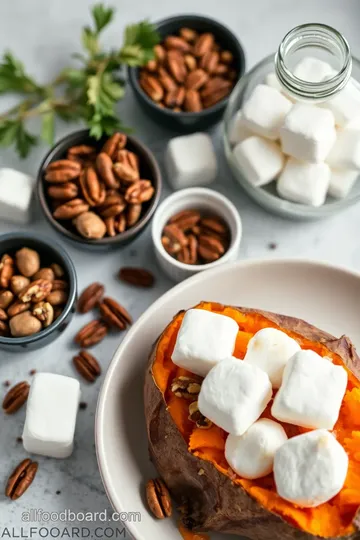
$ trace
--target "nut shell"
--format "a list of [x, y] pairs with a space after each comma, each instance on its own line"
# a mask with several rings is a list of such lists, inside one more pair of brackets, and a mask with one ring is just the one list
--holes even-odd
[[96, 214], [92, 212], [85, 212], [80, 215], [74, 220], [74, 224], [80, 235], [85, 238], [92, 239], [98, 239], [103, 238], [106, 233], [106, 226], [103, 220]]

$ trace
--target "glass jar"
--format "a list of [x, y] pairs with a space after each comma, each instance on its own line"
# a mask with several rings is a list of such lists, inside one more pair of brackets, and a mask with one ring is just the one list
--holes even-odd
[[[360, 197], [360, 180], [356, 184], [346, 198], [338, 200], [328, 196], [324, 205], [318, 207], [314, 207], [285, 200], [277, 194], [275, 181], [262, 187], [256, 187], [247, 180], [233, 154], [234, 145], [231, 141], [232, 123], [236, 114], [242, 107], [258, 84], [266, 84], [271, 77], [271, 85], [276, 87], [294, 102], [305, 102], [320, 106], [327, 101], [334, 100], [342, 92], [358, 92], [360, 101], [360, 84], [356, 81], [360, 79], [360, 62], [351, 56], [349, 44], [342, 34], [328, 26], [320, 24], [305, 24], [292, 29], [283, 39], [276, 54], [272, 54], [259, 63], [239, 81], [230, 98], [224, 117], [224, 144], [226, 157], [234, 176], [249, 195], [264, 208], [285, 217], [301, 219], [313, 219], [329, 216], [359, 201]], [[314, 57], [325, 62], [332, 67], [328, 74], [320, 73], [313, 73], [312, 80], [305, 80], [295, 76], [296, 66], [307, 57]]]

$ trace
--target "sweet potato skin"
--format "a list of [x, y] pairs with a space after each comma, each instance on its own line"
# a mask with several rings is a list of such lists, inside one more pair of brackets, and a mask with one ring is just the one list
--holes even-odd
[[[222, 474], [209, 462], [194, 456], [188, 451], [186, 443], [167, 410], [165, 401], [153, 378], [152, 367], [156, 355], [157, 343], [151, 353], [145, 377], [144, 398], [146, 423], [148, 435], [150, 457], [159, 473], [164, 480], [177, 503], [185, 507], [185, 525], [195, 532], [215, 531], [236, 534], [252, 540], [273, 540], [277, 538], [284, 540], [318, 540], [322, 538], [300, 530], [269, 511], [248, 495], [241, 486], [233, 484], [230, 478]], [[264, 311], [245, 308], [237, 308], [243, 313], [259, 313], [282, 328], [296, 333], [312, 341], [320, 342], [342, 358], [347, 367], [360, 379], [360, 360], [350, 340], [344, 336], [338, 339], [300, 319]], [[357, 532], [342, 539], [360, 540], [360, 511], [353, 522]]]

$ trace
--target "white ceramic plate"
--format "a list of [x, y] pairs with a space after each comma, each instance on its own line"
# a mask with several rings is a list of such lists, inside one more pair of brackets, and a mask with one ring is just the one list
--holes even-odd
[[[100, 394], [96, 422], [96, 439], [99, 467], [109, 499], [117, 512], [141, 512], [141, 522], [126, 522], [127, 527], [136, 540], [180, 540], [175, 520], [156, 521], [149, 513], [144, 500], [144, 482], [155, 474], [148, 456], [143, 409], [143, 383], [145, 368], [151, 346], [176, 312], [192, 306], [202, 300], [218, 301], [223, 303], [264, 309], [302, 318], [337, 337], [345, 332], [360, 348], [360, 274], [318, 263], [293, 260], [264, 260], [229, 264], [197, 275], [178, 285], [163, 296], [149, 308], [132, 328], [115, 354], [107, 374]], [[230, 535], [211, 535], [212, 540], [230, 540]]]

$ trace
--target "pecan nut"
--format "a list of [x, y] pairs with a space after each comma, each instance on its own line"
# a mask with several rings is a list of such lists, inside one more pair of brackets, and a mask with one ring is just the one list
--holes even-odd
[[53, 282], [44, 279], [40, 279], [32, 282], [19, 293], [19, 298], [23, 303], [32, 302], [39, 302], [45, 299], [52, 290]]
[[176, 214], [169, 220], [169, 224], [174, 224], [183, 231], [186, 231], [191, 229], [200, 222], [201, 218], [200, 212], [196, 210], [182, 210]]
[[84, 350], [82, 350], [73, 358], [73, 362], [75, 367], [80, 375], [86, 380], [91, 383], [95, 382], [96, 379], [100, 376], [101, 372], [101, 368], [98, 362], [95, 357], [88, 352]]
[[57, 207], [53, 213], [53, 218], [61, 220], [67, 220], [75, 218], [81, 214], [89, 210], [89, 205], [82, 199], [77, 198], [67, 202]]
[[171, 384], [171, 390], [175, 396], [183, 398], [190, 400], [194, 400], [199, 395], [201, 387], [201, 383], [195, 379], [189, 377], [183, 376], [174, 379]]
[[135, 153], [125, 149], [120, 149], [122, 150], [119, 150], [116, 157], [116, 161], [120, 163], [124, 163], [136, 171], [138, 180], [140, 178], [139, 167], [139, 159], [137, 155]]
[[127, 221], [126, 217], [124, 213], [123, 213], [121, 214], [120, 214], [115, 222], [117, 232], [120, 233], [124, 232], [126, 229], [127, 225]]
[[1, 259], [0, 266], [0, 286], [3, 288], [8, 288], [9, 286], [10, 281], [14, 273], [14, 259], [7, 254], [4, 254]]
[[154, 50], [155, 57], [156, 59], [159, 63], [163, 63], [165, 60], [166, 56], [166, 52], [163, 46], [159, 44], [157, 45], [155, 45]]
[[129, 204], [126, 213], [126, 219], [127, 225], [129, 228], [135, 225], [139, 220], [141, 215], [142, 209], [142, 204]]
[[203, 100], [212, 98], [214, 94], [216, 94], [221, 91], [225, 90], [229, 93], [232, 85], [231, 82], [220, 77], [214, 77], [207, 82], [204, 87], [201, 91], [201, 97]]
[[75, 342], [81, 346], [82, 348], [86, 348], [94, 345], [100, 342], [107, 335], [108, 331], [108, 327], [103, 321], [99, 320], [93, 320], [87, 324], [76, 334], [75, 338]]
[[16, 500], [20, 498], [31, 485], [36, 475], [38, 468], [38, 463], [32, 461], [29, 458], [22, 461], [15, 469], [12, 473], [8, 480], [5, 491], [5, 495], [12, 500]]
[[160, 67], [158, 71], [159, 80], [166, 91], [169, 92], [175, 91], [177, 89], [177, 85], [175, 81], [165, 68], [161, 67]]
[[107, 140], [102, 149], [102, 153], [103, 152], [109, 155], [111, 159], [115, 159], [116, 153], [119, 149], [125, 148], [125, 147], [127, 143], [127, 138], [126, 134], [118, 132], [116, 132]]
[[139, 180], [130, 186], [129, 186], [125, 194], [125, 200], [130, 204], [140, 204], [150, 200], [153, 197], [155, 190], [150, 181], [148, 180]]
[[106, 192], [104, 184], [100, 182], [97, 174], [94, 167], [88, 167], [81, 173], [80, 178], [80, 185], [84, 199], [88, 204], [91, 207], [101, 204], [104, 202], [106, 196]]
[[203, 218], [201, 222], [202, 228], [202, 230], [212, 232], [210, 233], [215, 233], [222, 236], [227, 234], [227, 228], [224, 222], [221, 220], [214, 217], [210, 217], [206, 218]]
[[195, 401], [189, 405], [189, 420], [190, 420], [195, 423], [198, 428], [204, 429], [208, 429], [213, 425], [212, 422], [201, 413], [198, 407], [198, 401]]
[[20, 293], [30, 282], [30, 279], [24, 276], [20, 275], [15, 275], [11, 278], [10, 285], [11, 291], [16, 295]]
[[35, 304], [32, 310], [32, 314], [38, 319], [42, 322], [44, 328], [46, 328], [51, 325], [54, 319], [54, 309], [52, 305], [48, 302], [40, 302], [36, 304]]
[[71, 180], [77, 179], [81, 171], [81, 166], [78, 162], [66, 159], [61, 159], [63, 160], [58, 160], [51, 163], [48, 166], [45, 173], [45, 180], [51, 183], [65, 183]]
[[105, 297], [99, 306], [100, 312], [102, 317], [107, 324], [116, 328], [120, 330], [125, 330], [127, 326], [132, 324], [132, 319], [130, 315], [125, 308], [112, 298]]
[[65, 273], [62, 267], [57, 263], [52, 263], [50, 266], [50, 267], [53, 271], [54, 274], [56, 278], [62, 278], [65, 274]]
[[68, 149], [67, 154], [67, 159], [80, 163], [84, 167], [92, 164], [96, 156], [96, 149], [92, 146], [83, 144], [81, 145], [77, 145], [72, 147]]
[[30, 301], [25, 303], [20, 300], [16, 300], [8, 309], [7, 312], [9, 317], [11, 318], [30, 309], [31, 305]]
[[[175, 252], [188, 245], [188, 240], [183, 231], [175, 223], [171, 223], [173, 224], [166, 225], [163, 231], [164, 236], [168, 237], [171, 242], [173, 249], [175, 249]], [[180, 249], [177, 247], [180, 246]]]
[[[111, 158], [109, 154], [103, 151], [97, 156], [96, 161], [96, 167], [98, 172], [105, 184], [108, 188], [115, 189], [119, 187], [119, 181], [115, 178], [113, 170], [113, 163]], [[115, 153], [115, 150], [112, 152]]]
[[184, 87], [178, 87], [180, 88], [176, 88], [173, 90], [168, 92], [165, 98], [165, 105], [170, 108], [174, 108], [175, 107], [180, 108], [182, 105], [184, 101], [186, 92]]
[[126, 184], [136, 182], [139, 178], [139, 172], [137, 169], [132, 167], [129, 163], [123, 162], [116, 162], [113, 167], [115, 174], [120, 180], [125, 182]]
[[52, 282], [52, 291], [61, 290], [68, 290], [69, 286], [68, 282], [66, 280], [62, 279], [54, 279]]
[[191, 51], [191, 47], [187, 41], [182, 37], [175, 36], [171, 35], [170, 35], [165, 38], [164, 43], [165, 47], [168, 49], [175, 49], [180, 51], [184, 53]]
[[1, 336], [5, 337], [9, 335], [10, 332], [8, 324], [5, 321], [1, 320], [0, 321], [0, 336]]
[[45, 279], [49, 281], [53, 281], [55, 278], [55, 274], [52, 268], [48, 267], [44, 267], [46, 268], [42, 268], [32, 276], [33, 281], [34, 280], [41, 279]]
[[152, 513], [155, 517], [159, 519], [163, 519], [172, 515], [172, 504], [170, 494], [166, 486], [163, 481], [159, 478], [148, 481], [146, 485], [146, 496], [149, 508]]
[[203, 97], [203, 104], [205, 108], [209, 108], [213, 106], [220, 101], [229, 95], [230, 91], [230, 87], [226, 88], [224, 87], [216, 92], [212, 92], [209, 96]]
[[168, 68], [171, 74], [178, 83], [184, 83], [187, 75], [187, 71], [184, 58], [177, 50], [169, 50], [167, 57], [167, 62]]
[[8, 307], [11, 303], [13, 301], [14, 295], [10, 290], [2, 290], [4, 291], [0, 291], [0, 308], [7, 309]]
[[65, 304], [68, 300], [68, 293], [66, 290], [56, 289], [58, 290], [51, 291], [46, 297], [46, 301], [49, 303], [53, 306], [61, 306]]
[[190, 54], [188, 54], [184, 56], [184, 59], [186, 66], [190, 72], [195, 70], [197, 67], [197, 62], [196, 58], [192, 55]]
[[91, 310], [98, 304], [102, 297], [104, 293], [105, 288], [101, 283], [95, 282], [84, 289], [80, 296], [78, 300], [77, 309], [78, 312], [83, 314], [87, 313]]
[[209, 51], [201, 58], [200, 63], [200, 67], [206, 71], [211, 74], [215, 72], [219, 62], [219, 58], [220, 56], [218, 52], [214, 51]]
[[121, 213], [126, 208], [126, 203], [123, 196], [119, 193], [116, 193], [108, 195], [102, 205], [98, 207], [98, 211], [101, 216], [105, 218], [113, 217]]
[[154, 276], [151, 272], [147, 270], [142, 268], [128, 267], [122, 267], [119, 272], [119, 278], [123, 281], [130, 284], [141, 287], [147, 288], [153, 286], [155, 280]]
[[186, 79], [185, 84], [186, 89], [191, 90], [198, 90], [206, 84], [209, 79], [209, 75], [204, 70], [199, 68], [189, 73]]
[[184, 107], [187, 112], [200, 112], [203, 108], [199, 92], [191, 89], [186, 91], [184, 103]]
[[12, 414], [16, 412], [24, 405], [27, 400], [30, 388], [29, 384], [25, 381], [22, 381], [10, 389], [7, 393], [3, 401], [2, 405], [3, 409], [6, 414]]
[[67, 182], [67, 183], [59, 185], [50, 185], [47, 191], [50, 197], [56, 200], [70, 200], [78, 196], [78, 187], [75, 183], [71, 182]]
[[1, 308], [0, 309], [0, 321], [4, 321], [8, 320], [8, 316], [5, 310]]
[[158, 80], [154, 77], [145, 73], [140, 79], [140, 86], [144, 91], [153, 101], [158, 102], [162, 100], [164, 95], [164, 91], [162, 86]]
[[194, 55], [197, 57], [202, 57], [208, 52], [213, 49], [215, 40], [214, 39], [214, 35], [210, 33], [205, 33], [201, 35], [200, 35], [198, 39], [196, 41], [193, 50]]

